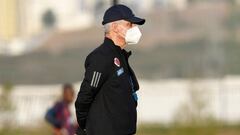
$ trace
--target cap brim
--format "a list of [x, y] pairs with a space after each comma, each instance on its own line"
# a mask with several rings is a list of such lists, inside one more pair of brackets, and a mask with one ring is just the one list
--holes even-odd
[[134, 24], [143, 25], [145, 23], [145, 19], [144, 19], [137, 17], [133, 16], [133, 17], [126, 19], [128, 21]]

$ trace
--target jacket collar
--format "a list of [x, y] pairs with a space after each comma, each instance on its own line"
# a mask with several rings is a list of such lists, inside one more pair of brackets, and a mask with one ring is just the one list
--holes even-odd
[[105, 37], [104, 41], [104, 45], [105, 43], [106, 45], [111, 47], [112, 49], [117, 51], [118, 53], [122, 53], [125, 57], [129, 58], [131, 56], [132, 52], [130, 51], [126, 51], [125, 49], [121, 49], [121, 47], [117, 45], [115, 45], [113, 41], [110, 39], [106, 37]]

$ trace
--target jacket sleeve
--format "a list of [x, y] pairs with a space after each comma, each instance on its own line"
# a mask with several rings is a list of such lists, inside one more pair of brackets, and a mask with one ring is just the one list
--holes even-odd
[[108, 76], [109, 65], [106, 59], [103, 58], [103, 56], [95, 54], [90, 55], [86, 58], [85, 65], [85, 73], [84, 78], [81, 85], [80, 90], [78, 93], [77, 99], [75, 102], [75, 104], [77, 119], [79, 126], [81, 129], [85, 129], [86, 121], [86, 120], [90, 106], [99, 90], [106, 80], [107, 80]]

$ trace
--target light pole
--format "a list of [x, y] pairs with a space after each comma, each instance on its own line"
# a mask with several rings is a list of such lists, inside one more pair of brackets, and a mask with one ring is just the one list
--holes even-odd
[[118, 0], [113, 0], [113, 3], [111, 4], [115, 5], [118, 4]]

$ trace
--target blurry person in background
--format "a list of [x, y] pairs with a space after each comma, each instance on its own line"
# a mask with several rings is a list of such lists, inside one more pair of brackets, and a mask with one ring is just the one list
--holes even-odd
[[62, 97], [61, 101], [58, 101], [53, 107], [48, 110], [45, 116], [45, 118], [53, 127], [53, 131], [54, 135], [74, 135], [75, 132], [78, 126], [77, 127], [77, 123], [75, 123], [70, 111], [70, 105], [73, 101], [75, 96], [73, 86], [70, 84], [64, 84], [63, 87]]
[[137, 96], [136, 92], [139, 88], [139, 85], [133, 69], [129, 65], [128, 59], [132, 53], [125, 50], [126, 45], [138, 43], [142, 34], [137, 25], [143, 25], [146, 20], [135, 16], [130, 8], [124, 5], [114, 5], [107, 10], [104, 15], [102, 24], [104, 25], [105, 31], [105, 38], [102, 44], [87, 56], [85, 63], [85, 74], [75, 105], [77, 118], [79, 126], [77, 133], [79, 135], [133, 135], [136, 133], [137, 113], [136, 109], [137, 105]]

